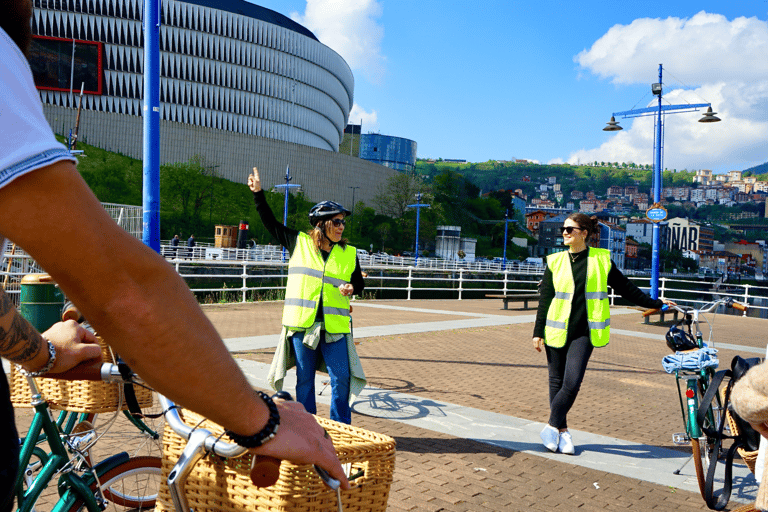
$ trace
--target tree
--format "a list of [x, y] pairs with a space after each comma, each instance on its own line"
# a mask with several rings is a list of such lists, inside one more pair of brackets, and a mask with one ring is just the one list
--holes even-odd
[[413, 204], [416, 200], [415, 194], [425, 188], [422, 180], [417, 176], [404, 173], [397, 173], [388, 179], [386, 183], [379, 187], [378, 193], [373, 199], [374, 204], [376, 205], [379, 212], [395, 219], [401, 219], [407, 210], [407, 204]]

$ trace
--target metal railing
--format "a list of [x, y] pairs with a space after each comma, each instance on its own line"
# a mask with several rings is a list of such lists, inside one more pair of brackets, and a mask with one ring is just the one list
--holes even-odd
[[[487, 295], [535, 292], [544, 268], [513, 262], [504, 271], [498, 262], [460, 262], [419, 258], [418, 266], [414, 266], [411, 258], [362, 254], [358, 255], [362, 269], [367, 273], [364, 298], [421, 299], [439, 298], [458, 300], [476, 298], [483, 298]], [[202, 244], [192, 248], [162, 244], [161, 252], [202, 302], [244, 302], [256, 300], [278, 300], [283, 298], [287, 277], [287, 262], [282, 262], [282, 249], [278, 246], [257, 246], [246, 249], [217, 248]], [[723, 296], [748, 304], [756, 316], [768, 318], [768, 286], [749, 284], [721, 283], [704, 280], [694, 275], [670, 275], [660, 278], [659, 294], [661, 298], [670, 298], [681, 304], [696, 305]], [[7, 293], [18, 296], [19, 290], [18, 283], [25, 274], [42, 271], [29, 256], [17, 248], [13, 254], [8, 251], [4, 252], [3, 273]], [[627, 276], [646, 292], [649, 287], [649, 276]], [[609, 296], [611, 304], [618, 305], [623, 300], [611, 290]]]

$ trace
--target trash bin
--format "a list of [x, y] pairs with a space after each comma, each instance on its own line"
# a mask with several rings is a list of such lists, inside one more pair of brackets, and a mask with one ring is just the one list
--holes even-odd
[[43, 332], [60, 320], [62, 308], [65, 300], [64, 296], [51, 277], [46, 274], [28, 274], [22, 278], [20, 296], [20, 313], [27, 320], [40, 332]]

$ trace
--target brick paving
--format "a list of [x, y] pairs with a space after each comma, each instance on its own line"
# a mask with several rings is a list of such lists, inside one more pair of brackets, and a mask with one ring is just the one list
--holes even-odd
[[[570, 464], [567, 455], [555, 460], [418, 428], [405, 423], [353, 413], [353, 425], [394, 436], [398, 443], [396, 465], [388, 511], [406, 511], [634, 510], [708, 510], [700, 496], [694, 493]], [[366, 304], [409, 308], [405, 311], [361, 306], [353, 312], [355, 328], [421, 322], [437, 322], [468, 318], [464, 315], [514, 315], [525, 323], [363, 338], [357, 348], [371, 386], [411, 394], [428, 400], [451, 403], [539, 422], [548, 421], [546, 357], [532, 349], [531, 336], [534, 310], [503, 310], [500, 299], [459, 301], [373, 301]], [[580, 395], [569, 417], [570, 428], [671, 449], [671, 433], [683, 430], [674, 378], [663, 372], [660, 361], [669, 351], [663, 341], [614, 333], [610, 346], [594, 351]], [[254, 304], [205, 306], [204, 310], [224, 338], [279, 334], [282, 302]], [[766, 327], [765, 320], [720, 315], [715, 322], [715, 333], [721, 342], [758, 347], [766, 342], [756, 334]], [[612, 315], [612, 328], [660, 337], [666, 332], [666, 325], [643, 325], [639, 314]], [[273, 349], [238, 352], [234, 356], [270, 363]], [[720, 366], [727, 366], [735, 351], [722, 349]], [[328, 407], [318, 403], [319, 415], [328, 416]], [[22, 426], [28, 413], [18, 410]], [[456, 314], [420, 312], [419, 308]], [[732, 501], [730, 509], [743, 505]]]

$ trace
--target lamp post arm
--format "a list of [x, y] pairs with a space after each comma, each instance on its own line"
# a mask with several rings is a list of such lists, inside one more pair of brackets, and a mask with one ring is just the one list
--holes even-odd
[[[711, 107], [711, 103], [703, 103], [699, 104], [661, 105], [661, 112], [675, 111], [675, 113], [680, 113], [690, 111], [696, 111], [701, 108], [706, 108]], [[622, 117], [627, 118], [658, 114], [659, 110], [659, 106], [657, 106], [618, 112], [614, 112], [611, 116], [618, 117]]]

